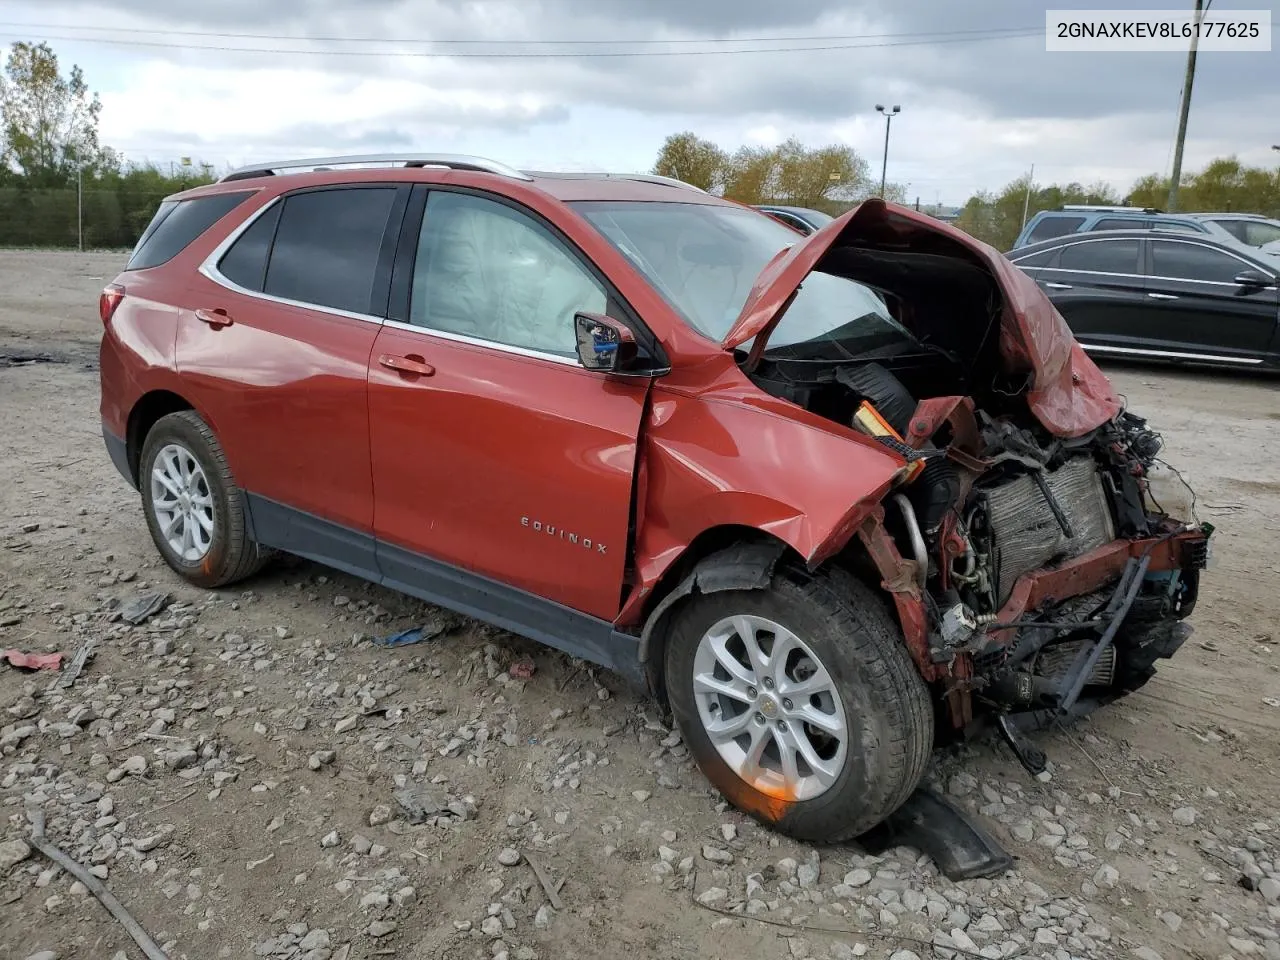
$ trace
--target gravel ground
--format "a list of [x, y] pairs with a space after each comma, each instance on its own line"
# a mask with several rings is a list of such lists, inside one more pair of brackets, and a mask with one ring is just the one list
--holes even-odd
[[[631, 955], [667, 958], [1021, 957], [1280, 958], [1280, 616], [1280, 559], [1272, 546], [1280, 521], [1279, 395], [1275, 381], [1130, 367], [1109, 369], [1120, 390], [1165, 433], [1168, 455], [1198, 490], [1198, 512], [1220, 528], [1191, 641], [1145, 690], [1067, 731], [1039, 737], [1053, 764], [1047, 783], [1027, 778], [1004, 746], [987, 740], [937, 752], [931, 778], [984, 820], [1018, 860], [1001, 879], [953, 884], [910, 848], [872, 856], [854, 846], [810, 847], [774, 835], [728, 808], [697, 771], [656, 705], [629, 694], [614, 675], [307, 562], [281, 562], [241, 588], [212, 594], [185, 586], [156, 557], [134, 495], [105, 458], [97, 420], [96, 294], [124, 262], [120, 254], [0, 253], [0, 648], [94, 654], [74, 684], [0, 665], [0, 950], [3, 958], [140, 958], [142, 952], [83, 885], [29, 847], [28, 807], [44, 810], [50, 839], [100, 878], [173, 958], [564, 958]], [[137, 627], [121, 618], [129, 602], [158, 589], [169, 605]], [[441, 632], [422, 644], [387, 649], [371, 639], [423, 623]]]

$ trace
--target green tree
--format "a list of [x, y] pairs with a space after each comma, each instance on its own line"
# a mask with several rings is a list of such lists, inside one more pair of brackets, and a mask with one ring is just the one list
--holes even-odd
[[16, 165], [28, 186], [51, 186], [65, 183], [74, 178], [77, 168], [97, 169], [110, 159], [99, 146], [98, 120], [101, 109], [100, 99], [89, 90], [79, 66], [73, 66], [68, 77], [62, 77], [57, 56], [46, 43], [35, 44], [18, 42], [12, 45], [0, 83], [0, 127], [3, 131], [4, 166]]
[[805, 147], [792, 137], [776, 149], [776, 175], [773, 200], [800, 206], [815, 207], [836, 198], [849, 199], [864, 195], [870, 186], [867, 161], [849, 147], [833, 145], [810, 149]]
[[[1180, 184], [1179, 205], [1184, 212], [1253, 212], [1274, 215], [1280, 214], [1280, 170], [1243, 166], [1235, 156], [1214, 159], [1202, 171], [1184, 175]], [[1159, 207], [1167, 196], [1168, 180], [1153, 174], [1140, 180], [1129, 196], [1129, 203]]]
[[1121, 202], [1114, 189], [1102, 182], [1087, 187], [1078, 183], [1054, 184], [1038, 188], [1024, 175], [1007, 185], [999, 193], [981, 192], [969, 198], [956, 222], [958, 227], [1001, 250], [1009, 249], [1024, 225], [1024, 208], [1028, 219], [1041, 210], [1056, 209], [1065, 204], [1117, 204]]
[[688, 131], [668, 136], [660, 150], [653, 172], [658, 175], [672, 177], [708, 191], [723, 186], [728, 159], [724, 152], [715, 144]]
[[758, 204], [774, 199], [777, 178], [778, 154], [774, 148], [742, 146], [727, 161], [724, 184], [724, 196], [741, 203]]

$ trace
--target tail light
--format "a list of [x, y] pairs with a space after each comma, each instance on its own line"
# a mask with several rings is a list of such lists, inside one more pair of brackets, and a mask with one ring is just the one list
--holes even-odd
[[104, 326], [108, 325], [125, 294], [125, 288], [118, 284], [112, 283], [105, 287], [100, 296], [99, 303], [100, 318]]

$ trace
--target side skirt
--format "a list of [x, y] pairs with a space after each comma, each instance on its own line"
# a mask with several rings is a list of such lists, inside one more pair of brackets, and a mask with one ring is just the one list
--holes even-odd
[[639, 638], [616, 631], [613, 624], [464, 569], [449, 565], [246, 491], [253, 539], [262, 546], [271, 547], [320, 563], [482, 621], [615, 671], [638, 690], [647, 689], [639, 658]]

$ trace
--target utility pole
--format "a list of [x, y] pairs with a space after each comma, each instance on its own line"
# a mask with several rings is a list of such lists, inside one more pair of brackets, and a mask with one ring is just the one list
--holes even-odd
[[1029, 208], [1029, 203], [1033, 185], [1034, 175], [1034, 164], [1032, 164], [1030, 169], [1024, 201], [1024, 208], [1022, 220], [1022, 226], [1025, 227], [1028, 218]]
[[1198, 44], [1199, 30], [1203, 17], [1213, 0], [1195, 0], [1195, 10], [1194, 17], [1195, 29], [1192, 34], [1180, 107], [1179, 119], [1167, 205], [1167, 212], [1176, 213], [1186, 132], [1193, 86]]
[[885, 195], [887, 171], [887, 160], [891, 119], [901, 111], [900, 105], [894, 105], [890, 112], [881, 104], [876, 104], [875, 109], [884, 115], [886, 120], [886, 128], [884, 150], [882, 164], [882, 179], [879, 196], [883, 199]]
[[83, 230], [82, 197], [83, 193], [82, 184], [82, 163], [77, 163], [77, 216], [78, 238], [78, 250], [82, 253], [84, 248], [83, 239]]

